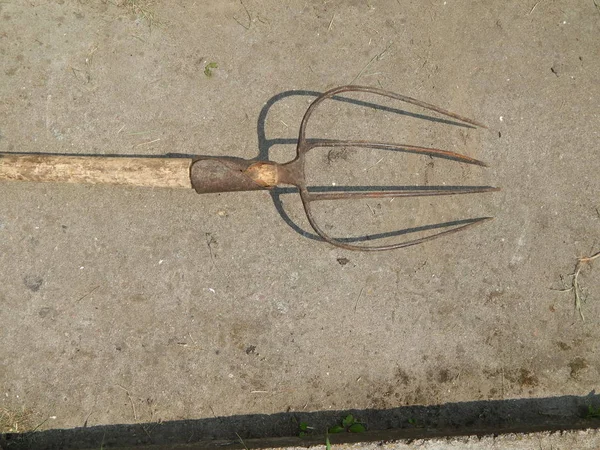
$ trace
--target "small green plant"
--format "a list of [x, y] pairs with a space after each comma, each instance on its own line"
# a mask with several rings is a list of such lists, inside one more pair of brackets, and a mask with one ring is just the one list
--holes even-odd
[[218, 64], [215, 62], [210, 62], [206, 64], [204, 71], [205, 76], [209, 78], [213, 76], [213, 69], [214, 69], [218, 68]]
[[590, 405], [588, 405], [588, 410], [585, 417], [587, 419], [600, 419], [600, 406], [596, 408]]
[[366, 431], [366, 427], [361, 423], [357, 421], [351, 413], [341, 420], [341, 424], [336, 425], [332, 427], [328, 430], [329, 433], [334, 434], [344, 432], [357, 433], [361, 433]]
[[407, 419], [408, 424], [412, 427], [417, 428], [422, 428], [424, 427], [424, 423], [419, 419], [412, 417], [411, 417]]
[[307, 436], [310, 432], [312, 430], [314, 430], [314, 428], [310, 426], [309, 426], [307, 422], [300, 422], [299, 427], [299, 437], [303, 437]]

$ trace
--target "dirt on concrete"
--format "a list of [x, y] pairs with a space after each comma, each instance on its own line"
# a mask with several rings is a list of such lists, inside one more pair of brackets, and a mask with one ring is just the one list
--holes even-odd
[[[471, 167], [409, 155], [398, 165], [371, 166], [356, 152], [326, 154], [316, 167], [337, 161], [397, 176], [397, 184], [457, 182], [501, 186], [501, 192], [435, 201], [395, 199], [395, 213], [410, 226], [491, 214], [495, 220], [461, 233], [416, 247], [380, 254], [343, 251], [308, 237], [286, 224], [266, 191], [200, 196], [192, 192], [76, 185], [0, 183], [0, 409], [30, 412], [41, 429], [209, 418], [220, 416], [357, 409], [382, 409], [453, 402], [571, 395], [584, 396], [598, 388], [600, 365], [600, 268], [592, 262], [582, 270], [585, 321], [575, 312], [569, 278], [579, 258], [600, 250], [600, 111], [600, 11], [593, 1], [354, 0], [350, 1], [190, 1], [14, 0], [0, 3], [0, 152], [161, 155], [170, 153], [290, 158], [302, 113], [317, 92], [348, 83], [381, 87], [423, 100], [484, 122], [490, 129], [462, 128], [391, 111], [363, 110], [355, 115], [335, 107], [325, 110], [312, 130], [316, 135], [376, 138], [445, 148], [487, 161], [489, 168]], [[281, 206], [300, 229], [308, 230], [298, 199], [283, 194]], [[385, 103], [418, 115], [424, 111], [395, 102]]]

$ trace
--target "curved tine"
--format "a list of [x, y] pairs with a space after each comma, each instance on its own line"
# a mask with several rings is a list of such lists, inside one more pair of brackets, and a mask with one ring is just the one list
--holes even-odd
[[433, 157], [455, 160], [459, 162], [487, 167], [489, 166], [483, 161], [451, 151], [425, 147], [410, 145], [369, 141], [351, 140], [338, 140], [316, 139], [311, 139], [307, 141], [305, 152], [317, 147], [342, 147], [349, 146], [387, 150], [397, 151], [427, 155]]
[[335, 200], [353, 200], [367, 198], [409, 197], [449, 195], [467, 194], [491, 192], [500, 190], [499, 188], [488, 186], [453, 186], [441, 189], [431, 188], [410, 188], [382, 190], [362, 191], [322, 192], [307, 192], [307, 199], [310, 201]]
[[478, 225], [493, 219], [493, 217], [482, 217], [480, 218], [473, 219], [473, 221], [459, 227], [444, 231], [428, 236], [400, 243], [383, 246], [364, 246], [348, 244], [332, 238], [327, 241], [334, 245], [350, 250], [365, 251], [382, 251], [403, 248], [419, 244], [446, 236], [452, 234], [457, 233], [468, 228]]
[[472, 221], [464, 225], [428, 236], [395, 244], [380, 246], [365, 246], [349, 244], [329, 236], [326, 232], [321, 229], [314, 219], [309, 205], [310, 201], [301, 193], [302, 200], [308, 220], [315, 232], [327, 242], [335, 246], [349, 250], [358, 251], [383, 251], [408, 247], [449, 235], [483, 223], [493, 219], [493, 217], [484, 217], [472, 219]]
[[389, 91], [372, 87], [351, 85], [347, 85], [328, 90], [312, 102], [305, 113], [301, 123], [299, 135], [299, 150], [305, 150], [300, 146], [306, 141], [305, 137], [306, 125], [310, 117], [314, 111], [323, 101], [343, 92], [365, 92], [395, 99], [418, 106], [461, 121], [478, 127], [487, 128], [484, 124], [425, 102]]

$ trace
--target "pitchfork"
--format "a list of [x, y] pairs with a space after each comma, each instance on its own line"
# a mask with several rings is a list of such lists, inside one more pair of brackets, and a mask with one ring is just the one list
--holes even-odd
[[482, 193], [499, 190], [489, 186], [456, 186], [440, 188], [423, 186], [415, 186], [393, 189], [372, 187], [367, 191], [359, 186], [320, 192], [311, 189], [307, 184], [305, 173], [305, 162], [307, 154], [314, 148], [332, 148], [355, 147], [406, 152], [453, 160], [458, 162], [486, 167], [485, 163], [476, 159], [450, 151], [411, 145], [359, 140], [311, 139], [306, 138], [306, 127], [313, 113], [324, 101], [345, 92], [362, 92], [390, 98], [418, 106], [476, 127], [486, 127], [478, 122], [413, 98], [376, 88], [359, 86], [342, 86], [323, 93], [312, 102], [305, 113], [300, 125], [296, 156], [293, 160], [283, 164], [267, 161], [248, 160], [231, 157], [124, 157], [22, 154], [0, 154], [0, 180], [18, 180], [36, 182], [60, 182], [125, 185], [174, 188], [193, 188], [198, 194], [269, 189], [283, 185], [293, 185], [299, 192], [308, 221], [317, 234], [324, 240], [335, 246], [350, 250], [375, 251], [406, 247], [458, 232], [491, 219], [491, 217], [481, 217], [459, 221], [460, 226], [420, 238], [384, 245], [360, 245], [352, 243], [352, 239], [344, 239], [330, 236], [318, 222], [311, 207], [315, 202], [341, 200], [355, 200], [373, 198], [412, 197]]

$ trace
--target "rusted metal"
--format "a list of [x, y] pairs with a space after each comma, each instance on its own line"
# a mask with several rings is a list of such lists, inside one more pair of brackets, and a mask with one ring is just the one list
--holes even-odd
[[262, 185], [253, 179], [248, 171], [255, 162], [239, 158], [223, 157], [199, 157], [193, 159], [190, 169], [190, 178], [192, 186], [197, 193], [214, 193], [223, 192], [246, 191], [263, 189], [267, 186]]
[[250, 161], [232, 158], [198, 158], [192, 163], [191, 170], [192, 185], [198, 193], [203, 193], [268, 189], [283, 185], [291, 185], [298, 188], [307, 217], [312, 227], [319, 236], [331, 244], [348, 250], [379, 251], [406, 247], [458, 232], [490, 220], [491, 216], [471, 219], [455, 228], [417, 239], [381, 246], [355, 245], [332, 237], [318, 224], [311, 208], [312, 202], [328, 200], [348, 200], [369, 198], [431, 196], [483, 193], [500, 190], [490, 186], [457, 186], [452, 189], [424, 189], [371, 190], [367, 192], [346, 191], [324, 192], [310, 192], [305, 178], [305, 161], [307, 153], [317, 147], [344, 147], [349, 146], [400, 151], [453, 160], [459, 162], [486, 167], [485, 162], [451, 151], [403, 144], [369, 141], [310, 139], [306, 138], [306, 128], [309, 120], [316, 109], [326, 100], [346, 92], [363, 92], [391, 98], [427, 109], [476, 127], [488, 128], [478, 122], [413, 98], [376, 88], [360, 86], [343, 86], [325, 92], [312, 102], [308, 108], [301, 122], [295, 159], [285, 164], [263, 161]]

